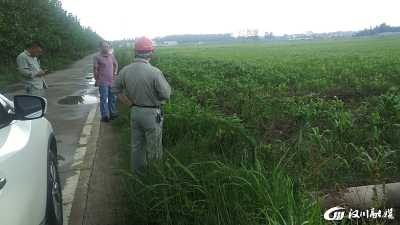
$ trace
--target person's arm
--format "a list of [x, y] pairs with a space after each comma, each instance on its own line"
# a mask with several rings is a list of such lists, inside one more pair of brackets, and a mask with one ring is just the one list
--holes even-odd
[[117, 98], [124, 104], [129, 107], [132, 108], [133, 104], [133, 103], [128, 100], [123, 92], [121, 93], [116, 94]]
[[97, 86], [98, 74], [97, 68], [98, 68], [99, 61], [98, 63], [97, 54], [94, 58], [93, 63], [93, 71], [95, 82], [94, 86], [98, 87]]
[[113, 75], [114, 81], [116, 79], [117, 75], [116, 74], [118, 70], [118, 64], [114, 66], [114, 71]]
[[113, 55], [113, 64], [114, 68], [113, 77], [115, 81], [117, 75], [116, 74], [118, 71], [118, 63], [117, 63], [115, 58]]
[[98, 74], [97, 67], [94, 67], [93, 70], [94, 78], [97, 82], [98, 76]]
[[97, 67], [95, 67], [94, 66], [93, 71], [95, 82], [94, 86], [97, 87], [98, 86], [97, 83], [98, 76]]
[[156, 73], [155, 76], [155, 90], [157, 91], [158, 97], [161, 100], [166, 100], [170, 98], [171, 93], [171, 89], [169, 85], [166, 80], [161, 71], [158, 72], [160, 73]]
[[116, 96], [122, 103], [131, 108], [133, 105], [133, 103], [128, 100], [123, 92], [124, 90], [123, 80], [123, 76], [122, 76], [124, 72], [123, 73], [123, 69], [120, 73], [122, 73], [121, 75], [117, 76], [116, 80], [113, 83], [110, 88], [111, 92], [115, 94]]
[[17, 57], [17, 66], [20, 74], [24, 76], [32, 78], [36, 76], [40, 77], [46, 75], [45, 71], [41, 70], [37, 72], [35, 71], [30, 70], [29, 65], [26, 59], [22, 57]]
[[44, 71], [42, 70], [37, 72], [37, 76], [40, 77], [47, 75], [47, 74], [49, 74]]

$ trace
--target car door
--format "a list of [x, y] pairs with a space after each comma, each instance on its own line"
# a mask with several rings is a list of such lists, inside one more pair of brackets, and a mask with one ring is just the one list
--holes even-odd
[[[7, 119], [8, 115], [6, 114], [8, 114], [5, 110], [2, 104], [0, 104], [0, 150], [6, 141], [10, 132], [11, 127], [7, 125], [9, 120]], [[2, 190], [5, 185], [7, 181], [5, 178], [4, 174], [3, 174], [0, 169], [0, 200], [1, 198]], [[1, 156], [1, 151], [0, 154]], [[1, 163], [0, 165], [1, 167]]]
[[47, 138], [43, 138], [46, 134], [46, 125], [43, 119], [20, 121], [15, 120], [10, 123], [8, 116], [3, 104], [0, 104], [0, 186], [0, 224], [15, 225], [25, 224], [28, 225], [32, 224], [37, 225], [41, 223], [45, 216], [46, 204], [47, 194], [46, 196], [47, 186], [47, 151], [48, 145]]

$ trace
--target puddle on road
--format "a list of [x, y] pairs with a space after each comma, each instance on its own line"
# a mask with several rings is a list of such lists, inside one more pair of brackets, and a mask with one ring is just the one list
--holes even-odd
[[65, 161], [65, 158], [61, 155], [57, 155], [57, 164], [59, 164], [59, 161]]
[[95, 80], [96, 79], [92, 78], [90, 79], [86, 78], [86, 81], [88, 81], [87, 84], [93, 84], [94, 86]]
[[61, 155], [57, 155], [57, 160], [60, 161], [65, 161], [65, 158]]
[[94, 74], [92, 73], [85, 73], [85, 78], [87, 82], [87, 84], [93, 84], [95, 83]]
[[94, 73], [85, 73], [85, 78], [88, 79], [93, 79], [94, 81]]
[[86, 104], [93, 104], [99, 102], [99, 101], [98, 97], [95, 97], [87, 95], [81, 95], [79, 96], [67, 96], [67, 97], [62, 99], [58, 101], [58, 104], [63, 105], [69, 105]]
[[84, 85], [89, 84], [94, 85], [95, 81], [94, 80], [89, 82], [83, 83], [78, 83], [79, 85], [82, 84], [86, 84]]

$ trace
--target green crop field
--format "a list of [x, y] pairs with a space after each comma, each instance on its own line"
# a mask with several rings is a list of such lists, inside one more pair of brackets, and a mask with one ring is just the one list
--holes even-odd
[[[164, 161], [149, 166], [149, 176], [142, 179], [134, 178], [126, 187], [129, 198], [125, 202], [125, 218], [132, 218], [139, 223], [155, 222], [159, 224], [291, 224], [301, 224], [306, 221], [312, 224], [324, 224], [320, 206], [309, 199], [309, 192], [333, 187], [337, 184], [341, 187], [399, 182], [400, 150], [399, 128], [400, 124], [400, 36], [351, 39], [262, 43], [232, 43], [213, 45], [204, 45], [157, 47], [151, 64], [163, 72], [173, 90], [171, 98], [163, 108], [165, 115], [163, 131]], [[134, 60], [132, 49], [119, 48], [114, 52], [121, 68]], [[118, 126], [129, 132], [129, 111], [118, 120]], [[128, 157], [130, 148], [129, 133], [121, 147]], [[128, 160], [123, 168], [129, 172]]]

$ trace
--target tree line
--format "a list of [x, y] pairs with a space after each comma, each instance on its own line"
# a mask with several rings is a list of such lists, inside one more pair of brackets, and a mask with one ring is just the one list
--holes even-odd
[[164, 37], [157, 37], [152, 40], [156, 42], [161, 44], [167, 41], [177, 41], [178, 44], [183, 44], [194, 43], [205, 42], [203, 43], [210, 42], [221, 42], [232, 41], [234, 38], [232, 33], [227, 33], [223, 34], [194, 34], [174, 35], [168, 35]]
[[238, 39], [243, 40], [250, 40], [257, 41], [259, 40], [258, 29], [252, 28], [254, 29], [250, 29], [249, 28], [245, 29], [242, 29], [238, 31]]
[[[260, 39], [259, 33], [258, 29], [254, 28], [249, 28], [245, 29], [240, 29], [238, 32], [237, 38], [235, 38], [233, 33], [215, 34], [195, 34], [173, 35], [168, 35], [164, 37], [158, 37], [151, 39], [157, 43], [162, 44], [169, 41], [175, 41], [179, 44], [200, 43], [222, 42], [226, 42], [238, 40], [245, 41], [259, 41]], [[265, 32], [264, 39], [270, 38], [274, 38], [273, 33]]]
[[375, 28], [370, 27], [370, 29], [365, 28], [365, 29], [356, 33], [355, 36], [363, 36], [374, 35], [379, 33], [390, 32], [400, 32], [400, 27], [390, 27], [392, 26], [385, 24], [387, 23], [382, 23], [381, 25], [377, 26], [373, 27]]
[[76, 53], [91, 51], [98, 49], [98, 44], [102, 39], [98, 34], [89, 27], [88, 28], [81, 26], [80, 22], [76, 16], [69, 13], [61, 7], [61, 2], [58, 0], [0, 0], [0, 67], [15, 66], [16, 57], [25, 49], [26, 44], [34, 41], [38, 41], [43, 45], [42, 58], [53, 59], [60, 57], [72, 57], [80, 55]]

